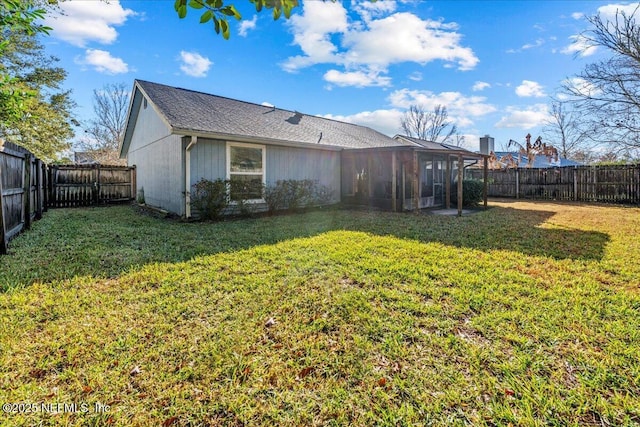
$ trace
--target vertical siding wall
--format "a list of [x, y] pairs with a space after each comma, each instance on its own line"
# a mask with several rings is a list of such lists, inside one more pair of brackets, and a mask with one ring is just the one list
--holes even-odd
[[184, 180], [184, 145], [180, 136], [176, 135], [171, 135], [168, 127], [149, 104], [145, 109], [144, 102], [140, 102], [138, 120], [132, 138], [128, 154], [128, 165], [137, 167], [137, 193], [144, 189], [144, 197], [147, 204], [165, 209], [180, 215], [184, 214], [184, 193], [185, 189]]
[[333, 202], [340, 202], [340, 152], [335, 151], [315, 150], [296, 148], [272, 146], [267, 146], [266, 160], [267, 166], [267, 174], [266, 179], [267, 185], [274, 184], [279, 180], [294, 179], [298, 180], [307, 179], [316, 180], [322, 185], [329, 187], [333, 192]]
[[191, 163], [190, 180], [192, 186], [203, 178], [212, 181], [218, 179], [226, 179], [226, 141], [198, 138], [198, 142], [190, 151], [190, 159]]
[[[278, 180], [294, 179], [298, 180], [309, 179], [318, 181], [321, 185], [325, 185], [332, 189], [335, 203], [340, 200], [340, 153], [335, 151], [316, 150], [266, 145], [266, 180], [267, 185], [275, 184]], [[226, 141], [198, 138], [198, 143], [190, 150], [191, 162], [191, 170], [190, 177], [192, 185], [202, 179], [213, 180], [226, 178]]]

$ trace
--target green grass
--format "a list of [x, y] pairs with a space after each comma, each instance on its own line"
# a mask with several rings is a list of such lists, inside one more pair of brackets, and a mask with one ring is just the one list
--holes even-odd
[[548, 203], [494, 202], [489, 210], [461, 218], [340, 210], [215, 223], [190, 224], [144, 216], [129, 207], [53, 210], [10, 244], [10, 254], [0, 259], [0, 402], [109, 404], [109, 413], [0, 414], [0, 425], [173, 425], [177, 426], [424, 425], [640, 425], [640, 209]]

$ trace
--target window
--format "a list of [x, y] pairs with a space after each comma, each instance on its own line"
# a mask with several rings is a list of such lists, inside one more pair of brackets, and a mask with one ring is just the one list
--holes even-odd
[[231, 181], [230, 198], [232, 201], [245, 200], [263, 200], [262, 189], [264, 183], [265, 147], [260, 145], [233, 143], [227, 143], [227, 178]]

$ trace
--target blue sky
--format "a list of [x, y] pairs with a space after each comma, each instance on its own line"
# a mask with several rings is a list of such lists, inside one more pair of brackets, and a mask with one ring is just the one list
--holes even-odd
[[389, 135], [400, 133], [400, 116], [412, 104], [423, 104], [428, 110], [439, 104], [445, 105], [465, 139], [465, 147], [478, 150], [478, 138], [486, 134], [496, 137], [496, 149], [513, 139], [523, 142], [527, 132], [537, 137], [549, 115], [550, 96], [557, 96], [562, 82], [578, 73], [586, 64], [603, 58], [605, 53], [595, 48], [584, 51], [579, 34], [588, 27], [583, 16], [598, 13], [613, 15], [617, 9], [629, 9], [630, 4], [594, 1], [396, 1], [391, 0], [334, 2], [303, 1], [290, 20], [273, 21], [269, 11], [258, 14], [248, 0], [232, 0], [244, 18], [241, 23], [233, 22], [230, 41], [214, 34], [213, 25], [199, 25], [199, 11], [192, 10], [181, 21], [173, 9], [173, 1], [126, 1], [68, 0], [60, 4], [65, 16], [49, 17], [46, 23], [55, 30], [43, 39], [48, 53], [57, 56], [68, 73], [66, 87], [73, 90], [79, 120], [90, 120], [92, 113], [92, 91], [110, 83], [124, 82], [131, 86], [136, 78], [327, 117], [367, 125]]

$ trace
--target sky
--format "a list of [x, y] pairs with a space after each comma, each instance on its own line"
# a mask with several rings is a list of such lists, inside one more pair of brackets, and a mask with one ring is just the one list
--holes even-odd
[[274, 21], [269, 11], [256, 12], [249, 0], [225, 0], [235, 5], [244, 19], [232, 22], [230, 41], [215, 34], [212, 23], [200, 24], [200, 11], [191, 9], [183, 20], [173, 9], [173, 0], [136, 0], [128, 1], [68, 0], [61, 3], [62, 15], [50, 13], [45, 23], [53, 29], [50, 36], [42, 37], [47, 53], [56, 56], [68, 73], [65, 85], [77, 103], [76, 116], [82, 124], [92, 119], [92, 92], [112, 83], [124, 83], [131, 88], [135, 78], [364, 125], [391, 136], [401, 133], [400, 118], [411, 105], [420, 104], [428, 110], [443, 104], [465, 140], [464, 147], [478, 151], [479, 136], [492, 135], [497, 149], [505, 148], [510, 138], [522, 143], [529, 132], [535, 140], [550, 117], [550, 101], [560, 96], [562, 83], [573, 78], [588, 64], [606, 58], [607, 53], [600, 48], [586, 47], [581, 34], [590, 27], [584, 16], [613, 16], [617, 10], [633, 10], [635, 4], [595, 1], [508, 1], [393, 1], [302, 1], [289, 20]]

